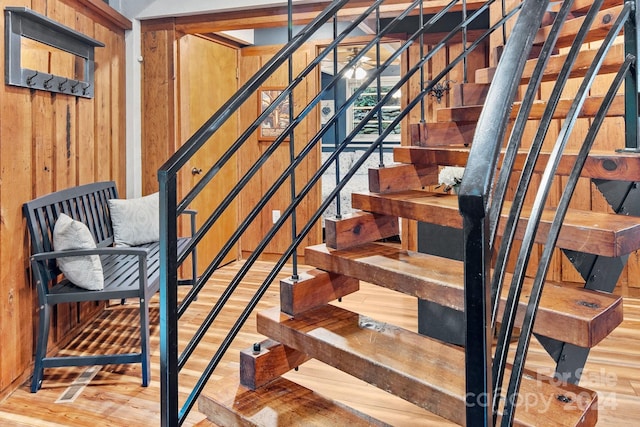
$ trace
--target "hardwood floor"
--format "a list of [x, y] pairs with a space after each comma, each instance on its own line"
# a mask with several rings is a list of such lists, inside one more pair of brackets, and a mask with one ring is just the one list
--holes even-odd
[[[152, 304], [153, 338], [152, 383], [146, 388], [140, 386], [140, 367], [136, 365], [113, 365], [96, 368], [95, 376], [85, 385], [78, 377], [83, 372], [92, 373], [91, 368], [59, 368], [46, 370], [42, 388], [36, 395], [29, 392], [28, 384], [23, 385], [0, 404], [0, 426], [120, 426], [159, 425], [160, 409], [158, 314], [157, 297]], [[631, 426], [640, 423], [640, 299], [624, 299], [625, 318], [624, 323], [592, 351], [582, 377], [581, 385], [599, 392], [599, 426]], [[395, 426], [439, 426], [452, 424], [410, 404], [316, 361], [311, 361], [285, 376], [290, 379]], [[135, 304], [113, 306], [94, 322], [63, 351], [71, 354], [88, 351], [100, 345], [124, 350], [137, 346], [136, 333], [137, 313]], [[385, 289], [362, 283], [361, 290], [336, 303], [344, 307], [415, 331], [417, 327], [416, 300]], [[200, 346], [182, 370], [180, 384], [184, 399], [223, 337], [216, 327], [222, 328], [226, 332], [235, 320], [241, 308], [238, 303], [229, 303]], [[235, 263], [219, 270], [183, 318], [179, 344], [184, 347], [189, 337], [241, 264]], [[206, 387], [215, 387], [215, 381], [230, 375], [237, 375], [238, 351], [264, 338], [255, 333], [255, 315], [251, 317], [232, 345], [233, 349], [223, 359]], [[270, 263], [259, 263], [237, 289], [238, 297], [249, 298], [268, 271]], [[537, 343], [532, 343], [527, 368], [549, 374], [552, 367], [551, 360]], [[279, 304], [279, 290], [276, 282], [266, 293], [258, 310]], [[201, 427], [210, 424], [195, 407], [184, 425]], [[292, 273], [287, 268], [279, 277], [286, 277]], [[56, 402], [65, 397], [67, 402]]]

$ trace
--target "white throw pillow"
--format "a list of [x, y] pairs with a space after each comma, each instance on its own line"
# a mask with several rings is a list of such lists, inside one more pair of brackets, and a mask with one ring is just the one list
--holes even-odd
[[[102, 265], [98, 255], [66, 257], [57, 259], [58, 266], [68, 280], [79, 287], [90, 290], [102, 290], [104, 287], [104, 278]], [[74, 220], [66, 214], [60, 214], [55, 224], [53, 234], [53, 242], [54, 250], [59, 251], [74, 249], [87, 249], [96, 248], [96, 244], [90, 231], [84, 223]]]
[[159, 193], [154, 193], [150, 195], [133, 199], [109, 199], [108, 201], [114, 233], [114, 241], [117, 246], [134, 246], [159, 241]]

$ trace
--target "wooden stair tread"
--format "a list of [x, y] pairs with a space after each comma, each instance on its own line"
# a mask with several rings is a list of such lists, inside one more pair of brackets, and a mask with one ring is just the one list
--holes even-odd
[[337, 425], [368, 426], [386, 426], [388, 425], [346, 406], [332, 401], [298, 384], [281, 377], [253, 391], [241, 385], [236, 376], [214, 381], [213, 386], [205, 388], [198, 401], [198, 410], [207, 416], [209, 420], [220, 426], [244, 426], [251, 425], [265, 427], [281, 427], [307, 425], [333, 427]]
[[[568, 209], [556, 245], [561, 248], [611, 257], [616, 257], [628, 254], [638, 249], [637, 245], [640, 240], [640, 222], [637, 217], [573, 209]], [[352, 206], [356, 209], [437, 224], [443, 226], [462, 228], [462, 218], [459, 213], [457, 196], [444, 193], [437, 193], [420, 190], [410, 190], [385, 194], [369, 193], [352, 193]], [[544, 209], [535, 239], [536, 243], [544, 244], [555, 214], [555, 210]], [[522, 212], [519, 229], [516, 233], [516, 238], [522, 238], [530, 212], [530, 207], [525, 207]], [[498, 232], [501, 236], [511, 206], [511, 202], [505, 202], [502, 216], [503, 220], [499, 226]]]
[[[622, 5], [618, 5], [605, 9], [603, 8], [597, 15], [585, 39], [585, 43], [601, 40], [606, 36], [621, 12], [623, 7]], [[584, 20], [584, 16], [573, 19], [568, 19], [561, 28], [557, 42], [555, 47], [567, 47], [571, 45]], [[542, 44], [547, 39], [551, 29], [551, 24], [541, 28], [538, 32], [533, 44]]]
[[[610, 49], [607, 55], [603, 60], [598, 74], [616, 73], [624, 60], [624, 46], [621, 44], [614, 44]], [[598, 49], [585, 49], [580, 52], [576, 61], [570, 74], [571, 77], [584, 77], [589, 67], [594, 61]], [[548, 63], [543, 76], [542, 81], [552, 81], [557, 78], [566, 60], [566, 54], [551, 56]], [[491, 68], [477, 69], [475, 75], [475, 83], [482, 84], [489, 84], [495, 72], [495, 67]], [[528, 60], [523, 71], [521, 82], [523, 84], [528, 82], [533, 72], [537, 62], [537, 58], [532, 60]]]
[[[584, 177], [599, 179], [625, 181], [640, 181], [640, 155], [635, 153], [595, 151], [591, 151], [580, 175]], [[410, 163], [418, 165], [466, 166], [470, 148], [462, 146], [448, 146], [428, 147], [404, 146], [394, 148], [394, 161], [401, 163]], [[568, 176], [576, 160], [577, 152], [567, 150], [562, 157], [556, 175]], [[514, 166], [515, 170], [521, 170], [526, 160], [527, 152], [522, 150], [517, 154]], [[542, 152], [536, 166], [536, 172], [543, 172], [543, 164], [546, 164], [549, 156], [549, 152]], [[503, 152], [500, 157], [499, 162], [503, 161]]]
[[[259, 332], [288, 346], [303, 349], [310, 356], [359, 378], [454, 422], [464, 424], [465, 405], [464, 372], [464, 350], [397, 327], [330, 305], [326, 305], [292, 318], [275, 308], [258, 313], [257, 323]], [[529, 406], [519, 405], [515, 415], [517, 425], [568, 425], [594, 425], [597, 419], [597, 393], [572, 385], [559, 387], [548, 381], [528, 373], [523, 376], [520, 396], [537, 396], [536, 402]], [[573, 405], [568, 406], [560, 402], [558, 396], [571, 396]]]
[[[318, 268], [352, 277], [414, 296], [460, 311], [464, 311], [463, 262], [401, 249], [398, 245], [370, 243], [344, 250], [334, 250], [327, 248], [324, 244], [307, 247], [305, 251], [305, 262]], [[618, 296], [550, 282], [545, 285], [534, 327], [534, 332], [583, 347], [593, 347], [621, 323], [623, 318], [622, 299]], [[526, 296], [530, 292], [532, 280], [527, 278], [522, 295]], [[501, 316], [508, 289], [504, 289], [500, 311]], [[521, 309], [516, 324], [521, 326], [523, 313]], [[511, 277], [508, 273], [504, 282], [509, 284]], [[526, 303], [521, 302], [521, 308]]]
[[[592, 6], [593, 2], [592, 0], [575, 0], [572, 6], [571, 10], [574, 12], [583, 13], [581, 14], [587, 13], [590, 7]], [[620, 4], [621, 0], [604, 0], [602, 4], [601, 9], [605, 9], [613, 7]]]
[[[458, 122], [462, 123], [473, 122], [477, 122], [484, 105], [470, 105], [457, 107], [441, 108], [437, 110], [437, 122]], [[603, 101], [604, 96], [589, 96], [585, 101], [579, 116], [585, 118], [594, 117]], [[623, 117], [625, 112], [624, 95], [616, 95], [607, 113], [608, 117]], [[553, 115], [553, 119], [565, 119], [574, 100], [563, 99], [559, 101]], [[530, 120], [541, 120], [548, 103], [546, 100], [538, 100], [533, 103], [529, 116]], [[521, 106], [521, 102], [515, 102], [509, 115], [511, 120], [515, 120]]]

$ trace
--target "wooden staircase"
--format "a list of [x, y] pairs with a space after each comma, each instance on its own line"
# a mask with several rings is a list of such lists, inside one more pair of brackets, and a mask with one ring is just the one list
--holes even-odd
[[[463, 262], [437, 255], [408, 250], [401, 244], [384, 241], [400, 234], [400, 218], [438, 225], [454, 230], [463, 228], [456, 195], [433, 191], [441, 166], [465, 166], [474, 129], [486, 91], [483, 85], [490, 83], [494, 69], [477, 70], [474, 84], [457, 89], [466, 94], [451, 96], [462, 103], [437, 111], [438, 122], [412, 126], [412, 144], [394, 149], [395, 165], [369, 171], [370, 192], [352, 195], [352, 206], [359, 211], [337, 220], [326, 220], [326, 243], [305, 248], [305, 263], [317, 268], [301, 275], [300, 279], [281, 282], [281, 306], [257, 314], [258, 331], [269, 339], [241, 353], [239, 378], [227, 378], [202, 394], [198, 407], [217, 425], [385, 425], [378, 421], [280, 377], [313, 357], [456, 423], [465, 424], [464, 348], [421, 333], [412, 332], [339, 307], [335, 301], [358, 290], [360, 280], [400, 292], [460, 313], [464, 310]], [[592, 289], [579, 283], [547, 280], [534, 326], [535, 335], [586, 350], [595, 346], [623, 321], [622, 299], [610, 293]], [[526, 371], [521, 383], [520, 396], [540, 396], [536, 404], [518, 407], [514, 424], [532, 426], [591, 426], [597, 424], [597, 393], [567, 381], [560, 381]], [[621, 258], [640, 248], [640, 221], [631, 216], [571, 209], [566, 217], [556, 246], [568, 254], [587, 254], [594, 257]], [[592, 152], [581, 174], [590, 180], [640, 181], [640, 157], [630, 153]], [[590, 40], [595, 40], [621, 10], [614, 6], [600, 13]], [[561, 37], [560, 48], [579, 25], [585, 2], [577, 1], [574, 20], [568, 22]], [[622, 45], [610, 51], [601, 73], [616, 71], [624, 55]], [[550, 206], [543, 216], [535, 242], [544, 244], [555, 210]], [[594, 56], [587, 48], [577, 61], [574, 75], [581, 75]], [[595, 96], [586, 101], [581, 117], [593, 117], [602, 97]], [[563, 158], [557, 175], [567, 176], [577, 154], [568, 152]], [[564, 61], [563, 54], [552, 58], [546, 80], [553, 80]], [[619, 95], [608, 114], [613, 118], [624, 115], [624, 100]], [[534, 104], [530, 120], [540, 119], [544, 101]], [[567, 111], [568, 100], [560, 102], [557, 115]], [[521, 152], [515, 163], [521, 168], [527, 153]], [[533, 65], [527, 65], [522, 83], [526, 83]], [[529, 218], [526, 210], [519, 220], [523, 227]], [[546, 28], [540, 29], [539, 42], [544, 40]], [[502, 215], [506, 220], [510, 206], [506, 204]], [[501, 295], [503, 309], [508, 288]], [[516, 326], [523, 321], [520, 312]]]

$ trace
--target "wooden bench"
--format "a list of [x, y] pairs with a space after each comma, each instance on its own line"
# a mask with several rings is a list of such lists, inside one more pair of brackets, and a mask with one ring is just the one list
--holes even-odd
[[[159, 257], [159, 241], [132, 247], [114, 246], [114, 234], [108, 200], [118, 198], [115, 182], [98, 182], [58, 191], [23, 204], [23, 211], [31, 238], [31, 264], [33, 277], [37, 288], [40, 313], [31, 391], [36, 392], [41, 386], [44, 368], [51, 367], [136, 363], [142, 363], [142, 385], [147, 386], [150, 379], [149, 300], [159, 289], [160, 262]], [[52, 309], [56, 304], [92, 301], [123, 300], [129, 298], [139, 298], [140, 331], [141, 351], [137, 353], [47, 357], [47, 346]], [[88, 290], [78, 287], [62, 276], [56, 261], [59, 257], [94, 255], [99, 255], [104, 275], [104, 290]], [[87, 225], [96, 243], [96, 249], [76, 249], [65, 251], [55, 251], [53, 245], [53, 232], [56, 221], [62, 213]], [[187, 250], [190, 238], [179, 238], [178, 249], [179, 254]], [[192, 253], [192, 267], [190, 283], [196, 279], [195, 249]], [[191, 236], [195, 230], [195, 211], [184, 211], [191, 216]]]

